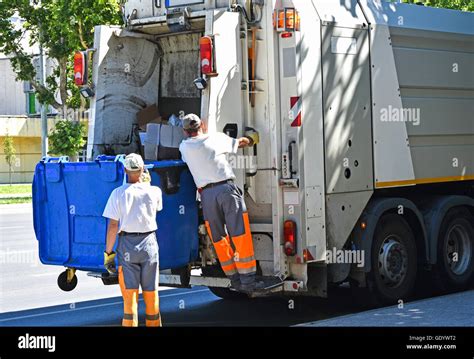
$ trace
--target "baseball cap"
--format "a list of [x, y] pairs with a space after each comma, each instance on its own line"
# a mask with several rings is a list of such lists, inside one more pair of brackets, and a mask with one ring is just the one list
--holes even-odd
[[144, 162], [142, 158], [139, 154], [138, 154], [133, 153], [126, 156], [124, 162], [124, 166], [126, 170], [131, 171], [138, 171], [142, 169], [144, 169]]
[[202, 122], [200, 118], [197, 115], [193, 114], [187, 114], [182, 120], [184, 130], [198, 130], [201, 126]]

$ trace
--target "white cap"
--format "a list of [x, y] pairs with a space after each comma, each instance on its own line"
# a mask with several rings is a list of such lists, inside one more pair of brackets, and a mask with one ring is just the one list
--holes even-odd
[[197, 115], [193, 114], [189, 114], [183, 117], [182, 121], [184, 130], [195, 130], [197, 131], [201, 126], [202, 122], [200, 118]]
[[126, 170], [133, 172], [139, 171], [143, 169], [144, 169], [144, 162], [142, 158], [139, 154], [138, 154], [133, 153], [126, 156], [124, 162], [124, 166]]

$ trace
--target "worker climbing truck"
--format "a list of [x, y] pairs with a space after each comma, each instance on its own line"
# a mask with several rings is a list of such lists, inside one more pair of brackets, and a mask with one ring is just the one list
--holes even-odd
[[[394, 302], [412, 295], [417, 278], [427, 278], [444, 289], [464, 289], [473, 282], [474, 260], [474, 13], [371, 0], [296, 0], [290, 1], [260, 0], [128, 0], [123, 3], [124, 27], [97, 26], [94, 47], [77, 59], [76, 80], [84, 80], [80, 91], [91, 100], [88, 141], [88, 163], [71, 163], [65, 158], [44, 158], [37, 166], [34, 187], [35, 226], [42, 262], [67, 267], [57, 281], [64, 290], [72, 289], [77, 281], [74, 270], [87, 270], [109, 282], [101, 263], [106, 234], [106, 219], [101, 215], [110, 192], [124, 181], [122, 156], [132, 152], [145, 153], [153, 184], [161, 186], [164, 196], [164, 211], [158, 214], [161, 276], [161, 285], [178, 286], [202, 285], [223, 299], [238, 296], [222, 272], [201, 217], [192, 178], [181, 160], [163, 155], [163, 148], [175, 146], [165, 125], [152, 116], [141, 125], [136, 115], [150, 108], [172, 123], [183, 113], [196, 113], [202, 117], [208, 132], [220, 131], [239, 138], [250, 128], [259, 132], [260, 143], [229, 158], [247, 203], [259, 276], [280, 280], [259, 295], [302, 295], [326, 297], [330, 287], [349, 282], [356, 292], [365, 292], [383, 302]], [[88, 81], [85, 72], [88, 55], [93, 65]], [[162, 126], [159, 142], [150, 129]]]

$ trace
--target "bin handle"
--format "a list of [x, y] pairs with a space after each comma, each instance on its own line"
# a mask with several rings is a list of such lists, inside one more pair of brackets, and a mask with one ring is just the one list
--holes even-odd
[[124, 153], [120, 155], [113, 156], [105, 155], [98, 155], [95, 160], [96, 162], [103, 161], [112, 161], [116, 162], [118, 161], [122, 162], [125, 157]]
[[44, 163], [59, 162], [57, 163], [69, 162], [69, 156], [65, 156], [55, 157], [43, 156], [40, 162]]

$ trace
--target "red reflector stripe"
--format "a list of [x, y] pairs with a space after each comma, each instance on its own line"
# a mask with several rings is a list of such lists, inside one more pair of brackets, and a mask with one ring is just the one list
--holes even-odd
[[303, 258], [304, 256], [305, 261], [309, 261], [314, 260], [314, 258], [310, 251], [308, 249], [304, 249], [303, 254]]
[[293, 114], [293, 118], [294, 118], [291, 124], [291, 127], [301, 127], [302, 123], [301, 104], [300, 98], [299, 96], [295, 96], [290, 98], [291, 113]]
[[290, 105], [292, 109], [297, 103], [300, 97], [298, 96], [294, 96], [296, 97], [291, 97], [290, 100]]

